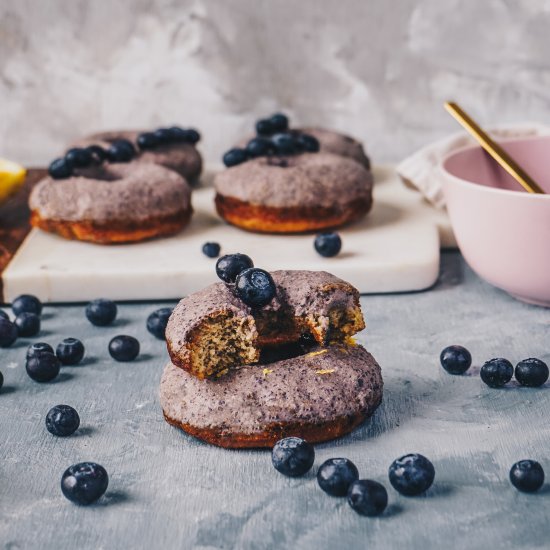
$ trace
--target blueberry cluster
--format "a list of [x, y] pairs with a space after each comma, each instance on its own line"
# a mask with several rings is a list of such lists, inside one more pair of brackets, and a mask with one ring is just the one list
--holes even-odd
[[[93, 165], [101, 165], [104, 161], [115, 162], [129, 162], [136, 156], [138, 152], [132, 142], [126, 139], [112, 140], [107, 150], [98, 145], [93, 145], [83, 148], [73, 148], [67, 151], [64, 157], [56, 159], [50, 164], [48, 171], [50, 176], [55, 179], [63, 179], [73, 176], [75, 168], [87, 168]], [[198, 131], [194, 129], [185, 129], [175, 126], [170, 128], [161, 128], [155, 131], [142, 133], [137, 137], [137, 145], [140, 150], [153, 149], [161, 145], [176, 143], [186, 143], [195, 144], [201, 139]]]
[[[530, 358], [519, 361], [515, 368], [510, 361], [504, 358], [494, 358], [485, 362], [480, 369], [481, 380], [488, 386], [492, 388], [500, 388], [507, 384], [514, 376], [520, 385], [528, 387], [540, 387], [548, 380], [550, 372], [546, 363], [536, 358]], [[451, 374], [456, 375], [464, 374], [470, 367], [472, 363], [472, 357], [469, 351], [462, 346], [452, 345], [443, 349], [440, 355], [440, 362], [442, 367]]]
[[13, 300], [12, 305], [12, 310], [14, 317], [13, 322], [5, 311], [0, 310], [0, 348], [10, 347], [19, 337], [31, 337], [36, 335], [40, 332], [41, 322], [40, 317], [42, 310], [42, 305], [39, 299], [34, 296], [28, 295], [22, 295]]
[[[359, 479], [359, 471], [353, 462], [346, 458], [332, 458], [327, 460], [318, 468], [316, 478], [321, 489], [330, 496], [341, 497], [347, 496], [349, 505], [360, 515], [369, 516], [378, 516], [386, 509], [388, 502], [388, 493], [381, 483], [368, 479]], [[415, 496], [423, 493], [431, 487], [435, 477], [434, 465], [423, 455], [415, 453], [402, 456], [391, 463], [388, 473], [390, 482], [396, 491], [405, 496]], [[302, 476], [310, 470], [314, 463], [315, 453], [313, 446], [301, 438], [295, 437], [288, 437], [277, 442], [272, 450], [272, 465], [282, 474], [292, 477]]]
[[235, 166], [255, 157], [278, 155], [292, 155], [307, 152], [318, 152], [320, 148], [319, 141], [313, 136], [289, 129], [289, 120], [284, 114], [278, 113], [266, 119], [256, 121], [256, 136], [248, 142], [245, 148], [234, 148], [226, 152], [223, 157], [223, 163], [227, 167]]
[[237, 296], [248, 306], [254, 308], [260, 308], [268, 304], [274, 298], [276, 291], [276, 287], [272, 277], [267, 271], [259, 268], [255, 268], [252, 259], [244, 254], [237, 253], [223, 256], [216, 262], [216, 272], [219, 278], [232, 288]]

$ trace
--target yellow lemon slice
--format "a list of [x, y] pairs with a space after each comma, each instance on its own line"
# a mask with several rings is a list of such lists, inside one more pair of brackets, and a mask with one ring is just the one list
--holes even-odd
[[21, 187], [25, 179], [26, 172], [25, 168], [16, 163], [4, 159], [0, 159], [0, 205], [4, 202]]

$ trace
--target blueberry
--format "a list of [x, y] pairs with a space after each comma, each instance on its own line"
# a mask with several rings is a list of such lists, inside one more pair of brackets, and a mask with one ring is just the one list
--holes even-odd
[[480, 369], [480, 377], [484, 383], [493, 388], [498, 388], [503, 386], [510, 381], [513, 375], [514, 371], [513, 365], [506, 359], [502, 358], [495, 358], [486, 362]]
[[134, 147], [130, 141], [123, 139], [113, 141], [109, 148], [107, 152], [108, 158], [111, 162], [127, 162], [131, 161], [134, 157], [136, 152]]
[[99, 145], [91, 145], [86, 148], [90, 153], [92, 157], [92, 163], [99, 165], [103, 163], [108, 157], [107, 151]]
[[314, 248], [321, 256], [326, 257], [333, 257], [337, 255], [341, 250], [342, 242], [340, 237], [338, 233], [334, 232], [330, 232], [328, 233], [323, 233], [319, 234], [315, 237], [314, 244]]
[[117, 315], [117, 307], [115, 303], [108, 299], [95, 299], [89, 303], [86, 307], [85, 313], [88, 320], [95, 326], [106, 326], [111, 324], [115, 319]]
[[8, 320], [9, 320], [9, 316], [5, 311], [1, 310], [0, 310], [0, 318], [2, 318]]
[[90, 166], [92, 163], [92, 153], [88, 149], [84, 148], [73, 148], [68, 150], [65, 156], [66, 161], [75, 168], [84, 168]]
[[160, 144], [166, 144], [172, 142], [172, 133], [170, 129], [166, 128], [158, 128], [154, 133], [155, 136]]
[[23, 294], [14, 299], [12, 303], [12, 309], [14, 314], [17, 315], [23, 312], [36, 313], [34, 314], [40, 315], [42, 311], [42, 304], [40, 300], [35, 296], [31, 295]]
[[66, 405], [57, 405], [49, 410], [46, 416], [45, 422], [47, 430], [54, 435], [62, 437], [68, 436], [74, 433], [78, 428], [80, 424], [80, 418], [77, 412], [73, 407]]
[[274, 298], [276, 291], [276, 287], [272, 277], [267, 271], [259, 268], [250, 268], [243, 271], [236, 277], [235, 288], [236, 293], [247, 306], [254, 307], [262, 307], [268, 304]]
[[109, 480], [107, 472], [101, 465], [91, 462], [85, 462], [76, 464], [68, 468], [64, 473], [61, 480], [61, 489], [65, 497], [69, 500], [77, 504], [84, 505], [88, 505], [98, 500], [105, 492], [108, 486]]
[[289, 155], [295, 153], [297, 149], [297, 143], [293, 135], [289, 133], [276, 133], [271, 138], [271, 142], [274, 148], [276, 153], [280, 155]]
[[534, 492], [540, 489], [544, 482], [545, 476], [543, 468], [539, 462], [532, 460], [521, 460], [513, 465], [510, 471], [509, 476], [511, 482], [514, 487], [520, 491], [525, 492]]
[[279, 440], [274, 446], [272, 452], [272, 463], [276, 470], [287, 476], [296, 477], [304, 474], [311, 469], [314, 462], [315, 454], [313, 446], [301, 438], [295, 437], [290, 437]]
[[248, 256], [240, 253], [225, 255], [218, 259], [216, 266], [216, 272], [218, 277], [223, 281], [230, 284], [235, 283], [237, 276], [243, 271], [254, 266], [252, 259]]
[[39, 342], [33, 344], [28, 347], [26, 355], [26, 359], [28, 360], [34, 357], [36, 357], [43, 353], [49, 353], [54, 354], [53, 348], [48, 344], [44, 342]]
[[389, 479], [394, 489], [403, 495], [408, 496], [413, 496], [418, 495], [426, 491], [432, 485], [435, 475], [435, 470], [433, 464], [427, 458], [422, 455], [414, 453], [405, 455], [395, 460], [391, 465], [389, 469]]
[[4, 380], [4, 378], [1, 372], [0, 373], [0, 389], [2, 388]]
[[108, 346], [109, 353], [116, 361], [125, 362], [134, 360], [139, 355], [140, 347], [139, 341], [134, 337], [126, 335], [118, 335], [111, 339]]
[[246, 149], [237, 148], [233, 148], [228, 151], [224, 154], [222, 159], [225, 166], [230, 167], [235, 166], [244, 162], [248, 159], [248, 155]]
[[29, 337], [34, 336], [39, 333], [40, 329], [40, 318], [37, 314], [33, 313], [26, 312], [22, 312], [15, 318], [14, 323], [16, 325], [19, 337]]
[[515, 378], [521, 385], [529, 387], [538, 387], [544, 384], [549, 379], [549, 369], [546, 363], [541, 360], [534, 358], [531, 358], [520, 361], [515, 368]]
[[215, 242], [207, 242], [203, 245], [202, 250], [203, 254], [211, 258], [215, 258], [219, 256], [221, 247], [220, 247], [219, 243]]
[[59, 373], [61, 364], [58, 358], [53, 353], [43, 352], [27, 360], [26, 365], [26, 371], [30, 378], [38, 382], [47, 382], [56, 378]]
[[472, 361], [471, 353], [465, 348], [459, 345], [452, 345], [443, 349], [440, 355], [440, 361], [441, 365], [448, 373], [456, 375], [465, 373], [470, 368]]
[[287, 116], [281, 113], [276, 113], [270, 117], [269, 121], [274, 132], [283, 132], [287, 130], [289, 126], [289, 120]]
[[320, 149], [320, 144], [317, 138], [313, 136], [306, 134], [299, 134], [296, 139], [302, 150], [308, 152], [318, 152]]
[[156, 135], [152, 132], [147, 132], [140, 134], [137, 138], [137, 144], [141, 150], [151, 149], [155, 148], [159, 144], [159, 140]]
[[18, 330], [16, 325], [7, 319], [0, 317], [0, 348], [5, 348], [11, 346], [16, 340], [18, 336]]
[[359, 478], [358, 468], [351, 461], [345, 458], [333, 458], [325, 461], [319, 468], [317, 472], [317, 481], [322, 490], [328, 494], [334, 496], [345, 496], [348, 492], [350, 484]]
[[250, 140], [247, 145], [246, 149], [248, 156], [253, 157], [265, 156], [273, 151], [273, 146], [270, 140], [266, 138], [262, 137], [257, 137]]
[[360, 515], [367, 516], [375, 516], [379, 515], [386, 509], [388, 501], [388, 495], [384, 486], [376, 481], [365, 479], [353, 481], [350, 485], [348, 493], [348, 502], [351, 508]]
[[71, 177], [73, 173], [73, 166], [64, 158], [58, 158], [51, 162], [48, 168], [48, 172], [51, 178], [56, 179], [63, 179]]
[[162, 308], [153, 312], [149, 315], [147, 319], [146, 324], [147, 329], [152, 335], [161, 340], [165, 340], [165, 332], [169, 317], [172, 313], [172, 308]]
[[255, 127], [257, 135], [268, 136], [273, 134], [275, 130], [272, 125], [271, 120], [267, 119], [261, 119], [256, 122]]
[[186, 134], [186, 139], [183, 141], [186, 141], [192, 144], [194, 144], [200, 141], [201, 137], [200, 133], [195, 129], [191, 128], [184, 130]]
[[63, 365], [75, 365], [79, 363], [84, 356], [85, 350], [84, 346], [81, 341], [75, 338], [66, 338], [56, 347], [56, 355]]

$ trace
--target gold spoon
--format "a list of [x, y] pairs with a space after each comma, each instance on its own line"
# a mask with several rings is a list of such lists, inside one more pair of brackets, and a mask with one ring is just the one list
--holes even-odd
[[528, 193], [535, 193], [544, 194], [545, 192], [513, 158], [496, 142], [485, 132], [481, 128], [477, 123], [454, 102], [447, 102], [443, 105], [447, 111], [475, 138], [487, 153], [523, 187]]

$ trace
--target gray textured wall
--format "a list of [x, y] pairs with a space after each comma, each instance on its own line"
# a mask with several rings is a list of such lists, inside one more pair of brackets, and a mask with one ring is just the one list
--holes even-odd
[[198, 126], [205, 136], [202, 147], [208, 159], [217, 159], [223, 150], [249, 129], [255, 117], [282, 108], [298, 123], [317, 123], [345, 130], [365, 140], [373, 156], [379, 160], [397, 160], [436, 137], [457, 128], [441, 108], [442, 101], [453, 97], [485, 123], [533, 120], [550, 123], [550, 0], [200, 0], [0, 0], [0, 154], [27, 163], [46, 162], [73, 138], [87, 132], [114, 127], [150, 127], [173, 122]]

